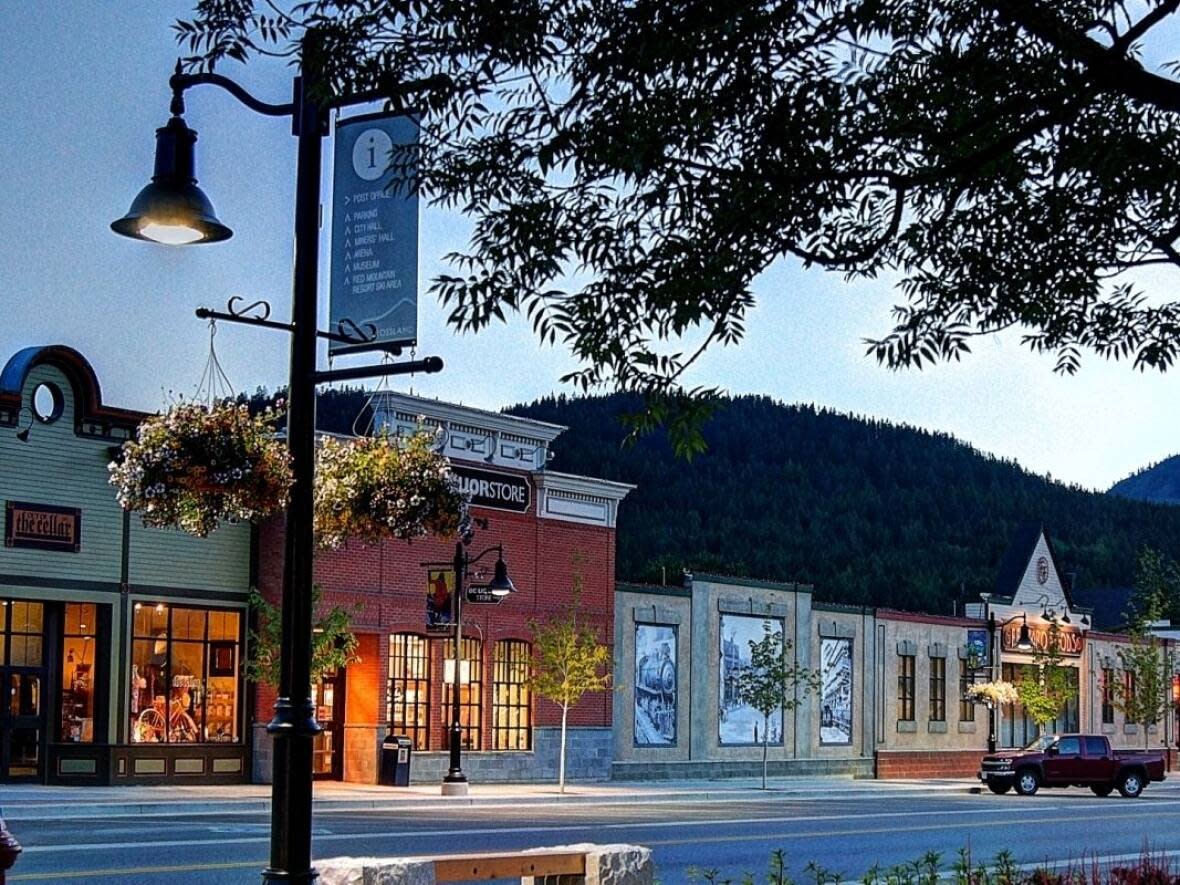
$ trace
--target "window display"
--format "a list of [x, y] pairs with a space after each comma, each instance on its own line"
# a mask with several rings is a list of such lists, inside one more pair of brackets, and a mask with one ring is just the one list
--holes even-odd
[[136, 743], [172, 742], [177, 743], [226, 742], [238, 740], [238, 717], [240, 654], [240, 612], [182, 607], [139, 602], [134, 605], [131, 676], [130, 737]]
[[89, 743], [94, 741], [94, 667], [96, 656], [95, 632], [98, 606], [91, 604], [67, 603], [64, 608], [60, 705], [61, 710], [59, 739], [63, 742]]

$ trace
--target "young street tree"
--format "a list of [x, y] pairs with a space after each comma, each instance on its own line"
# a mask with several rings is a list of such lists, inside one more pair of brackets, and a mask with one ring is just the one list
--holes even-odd
[[1062, 666], [1060, 631], [1059, 624], [1055, 620], [1050, 623], [1047, 647], [1034, 649], [1032, 664], [1022, 669], [1016, 683], [1019, 700], [1026, 713], [1038, 726], [1041, 731], [1064, 711], [1067, 703], [1078, 695], [1079, 687], [1073, 675], [1076, 670]]
[[580, 582], [576, 578], [573, 604], [565, 611], [542, 623], [533, 623], [534, 643], [534, 669], [530, 685], [536, 694], [553, 702], [561, 708], [561, 724], [559, 758], [559, 792], [565, 792], [568, 711], [588, 692], [605, 690], [610, 684], [609, 666], [611, 659], [608, 647], [599, 642], [596, 632], [590, 627], [579, 624], [577, 618], [580, 595]]
[[[281, 612], [256, 590], [252, 587], [248, 603], [258, 629], [250, 631], [250, 654], [246, 664], [246, 673], [249, 680], [277, 687], [279, 683], [282, 631]], [[357, 654], [358, 640], [350, 628], [353, 613], [336, 605], [318, 617], [314, 625], [311, 670], [313, 681], [360, 660]], [[320, 612], [323, 591], [319, 585], [312, 585], [313, 611]]]
[[1174, 0], [1127, 4], [1081, 0], [776, 0], [739, 4], [694, 0], [434, 0], [201, 0], [176, 32], [198, 67], [292, 50], [310, 24], [324, 33], [322, 67], [337, 94], [436, 77], [437, 88], [413, 100], [422, 117], [419, 187], [431, 200], [467, 213], [474, 225], [468, 248], [449, 257], [454, 271], [433, 281], [457, 328], [477, 330], [510, 311], [523, 311], [544, 341], [563, 341], [583, 363], [571, 379], [586, 388], [607, 385], [655, 394], [656, 416], [674, 424], [699, 403], [680, 394], [687, 369], [706, 347], [738, 343], [754, 301], [752, 280], [782, 257], [858, 279], [896, 274], [900, 305], [868, 351], [890, 368], [961, 358], [974, 337], [1017, 328], [1029, 347], [1056, 355], [1058, 371], [1075, 372], [1084, 350], [1164, 370], [1180, 349], [1180, 302], [1145, 297], [1135, 272], [1147, 267], [1180, 272], [1180, 101]]
[[1171, 700], [1171, 685], [1175, 662], [1160, 640], [1151, 633], [1151, 625], [1162, 618], [1171, 615], [1180, 589], [1180, 574], [1175, 563], [1157, 550], [1146, 548], [1141, 552], [1137, 565], [1135, 589], [1126, 616], [1132, 644], [1117, 651], [1124, 677], [1109, 688], [1113, 706], [1123, 714], [1127, 722], [1136, 724], [1142, 730], [1145, 750], [1149, 745], [1149, 728], [1163, 719]]
[[764, 634], [760, 641], [750, 640], [751, 664], [738, 676], [738, 688], [743, 698], [763, 716], [762, 741], [762, 790], [767, 788], [768, 751], [771, 716], [796, 709], [810, 692], [818, 690], [820, 678], [818, 672], [800, 666], [797, 661], [789, 661], [787, 653], [791, 647], [790, 641], [784, 641], [782, 631], [773, 629], [768, 620], [763, 626]]

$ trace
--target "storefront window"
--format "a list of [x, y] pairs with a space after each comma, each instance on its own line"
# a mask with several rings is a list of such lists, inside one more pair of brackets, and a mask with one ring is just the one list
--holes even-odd
[[898, 709], [897, 713], [899, 721], [914, 721], [915, 717], [915, 657], [911, 655], [899, 655], [898, 664]]
[[428, 749], [429, 675], [428, 640], [415, 634], [401, 633], [390, 636], [389, 667], [390, 726], [392, 733], [404, 735], [411, 739], [416, 750]]
[[[482, 643], [479, 639], [463, 638], [461, 645], [461, 660], [459, 669], [460, 697], [459, 717], [461, 729], [461, 745], [467, 749], [479, 749], [481, 745], [482, 675]], [[443, 645], [447, 655], [444, 660], [443, 724], [448, 734], [452, 718], [451, 705], [454, 674], [453, 656], [453, 642], [448, 640]]]
[[[44, 604], [39, 602], [31, 602], [12, 600], [0, 607], [7, 615], [7, 624], [8, 664], [15, 667], [22, 666], [38, 667], [42, 665]], [[0, 646], [0, 660], [3, 660], [4, 647]]]
[[[1028, 715], [1020, 704], [1008, 705], [1001, 708], [1001, 745], [1005, 747], [1024, 747], [1040, 735], [1067, 732], [1077, 732], [1079, 728], [1079, 704], [1077, 688], [1078, 671], [1076, 667], [1066, 667], [1067, 675], [1071, 682], [1071, 696], [1057, 718], [1047, 723], [1042, 731]], [[1002, 669], [1002, 680], [1018, 685], [1023, 671], [1032, 669], [1032, 665], [1004, 663]]]
[[179, 743], [238, 741], [238, 720], [240, 656], [240, 612], [182, 607], [137, 602], [134, 612], [131, 683], [131, 741], [136, 742], [172, 742]]
[[1103, 724], [1114, 724], [1114, 712], [1113, 695], [1115, 674], [1113, 668], [1103, 668], [1101, 682], [1101, 715]]
[[62, 655], [62, 673], [60, 699], [60, 742], [93, 742], [94, 704], [94, 670], [96, 650], [95, 638], [97, 606], [93, 604], [67, 603], [64, 608]]
[[930, 658], [930, 721], [945, 721], [946, 717], [946, 658]]
[[969, 688], [975, 681], [976, 669], [969, 666], [967, 660], [960, 660], [959, 701], [959, 722], [974, 722], [976, 705], [974, 701], [967, 694]]
[[493, 750], [531, 750], [531, 699], [528, 681], [530, 673], [531, 651], [528, 642], [516, 640], [500, 640], [494, 644], [493, 671], [493, 709], [492, 714]]

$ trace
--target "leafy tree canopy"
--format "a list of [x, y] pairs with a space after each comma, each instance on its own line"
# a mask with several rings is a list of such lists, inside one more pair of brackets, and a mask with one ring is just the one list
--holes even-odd
[[890, 368], [961, 358], [973, 336], [1016, 327], [1030, 347], [1055, 354], [1059, 371], [1075, 372], [1084, 349], [1162, 370], [1174, 361], [1180, 336], [1180, 302], [1149, 302], [1127, 272], [1157, 264], [1180, 267], [1180, 88], [1174, 64], [1144, 62], [1149, 49], [1174, 53], [1175, 0], [1127, 4], [1103, 0], [773, 0], [747, 4], [716, 0], [202, 0], [177, 32], [199, 66], [266, 53], [291, 54], [308, 25], [324, 34], [314, 58], [336, 95], [442, 75], [444, 84], [414, 100], [424, 120], [418, 186], [435, 202], [467, 212], [475, 227], [467, 250], [449, 256], [454, 270], [432, 283], [459, 329], [477, 330], [509, 311], [524, 311], [543, 340], [564, 342], [584, 364], [570, 379], [585, 388], [607, 385], [654, 394], [668, 421], [700, 401], [679, 395], [684, 371], [705, 347], [739, 342], [753, 299], [751, 281], [774, 260], [787, 257], [854, 277], [898, 273], [900, 301], [893, 326], [867, 345]]

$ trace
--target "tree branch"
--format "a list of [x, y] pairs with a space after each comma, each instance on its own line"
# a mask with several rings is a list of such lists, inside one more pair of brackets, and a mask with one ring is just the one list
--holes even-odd
[[1106, 90], [1147, 103], [1161, 110], [1180, 112], [1180, 84], [1147, 71], [1136, 61], [1070, 28], [1051, 11], [1037, 4], [1018, 0], [990, 0], [988, 5], [1004, 18], [1047, 43], [1084, 68], [1092, 81]]

